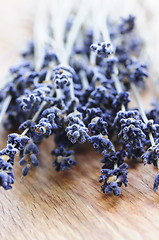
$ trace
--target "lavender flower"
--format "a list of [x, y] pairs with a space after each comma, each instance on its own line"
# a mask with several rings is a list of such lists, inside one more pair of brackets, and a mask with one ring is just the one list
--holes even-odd
[[107, 57], [113, 53], [113, 50], [111, 48], [111, 44], [109, 43], [101, 42], [103, 43], [96, 44], [92, 44], [90, 47], [90, 49], [96, 53], [98, 55], [102, 57]]
[[57, 66], [54, 70], [55, 75], [54, 77], [54, 81], [56, 85], [56, 88], [59, 89], [64, 89], [62, 88], [70, 86], [70, 82], [72, 79], [72, 74], [60, 65], [61, 66]]
[[147, 151], [141, 156], [141, 160], [142, 159], [144, 160], [144, 164], [149, 164], [153, 163], [153, 164], [156, 168], [158, 164], [157, 162], [159, 158], [159, 144], [157, 144], [157, 145], [149, 147]]
[[13, 170], [12, 164], [6, 161], [5, 161], [3, 157], [0, 157], [0, 186], [1, 186], [6, 190], [10, 189], [11, 188], [13, 187], [10, 185], [14, 183], [14, 179]]
[[87, 138], [87, 134], [88, 130], [84, 125], [85, 124], [73, 124], [72, 126], [68, 126], [66, 129], [67, 135], [69, 140], [73, 143], [80, 142], [78, 143], [83, 143], [85, 142]]
[[91, 134], [93, 135], [97, 135], [101, 133], [102, 135], [106, 135], [108, 134], [107, 127], [108, 126], [107, 122], [102, 119], [104, 118], [96, 117], [95, 118], [94, 117], [88, 125], [88, 129], [89, 128]]
[[113, 170], [107, 169], [102, 169], [101, 172], [104, 175], [100, 176], [99, 182], [103, 183], [103, 185], [101, 187], [101, 192], [110, 194], [109, 193], [113, 192], [115, 196], [119, 196], [120, 195], [120, 191], [119, 187], [121, 187], [123, 183], [127, 187], [128, 180], [127, 179], [127, 172], [128, 166], [125, 162], [118, 167]]
[[74, 159], [74, 151], [72, 150], [67, 150], [63, 147], [65, 146], [60, 145], [59, 148], [56, 149], [52, 151], [52, 155], [55, 155], [56, 157], [56, 159], [53, 164], [53, 167], [56, 167], [56, 171], [64, 171], [65, 169], [70, 170], [72, 165], [77, 165], [77, 163]]
[[119, 26], [119, 30], [121, 34], [126, 34], [130, 32], [134, 29], [135, 23], [135, 17], [131, 15], [130, 15], [126, 18], [122, 18], [122, 22]]
[[142, 86], [144, 86], [144, 79], [148, 77], [147, 68], [147, 66], [143, 64], [137, 62], [133, 62], [133, 63], [127, 66], [128, 74], [129, 79], [137, 85]]
[[88, 140], [92, 145], [93, 143], [93, 146], [98, 153], [101, 152], [104, 156], [107, 152], [107, 151], [112, 149], [112, 144], [107, 135], [105, 136], [104, 136], [101, 134], [97, 135], [95, 135], [90, 137]]
[[155, 177], [154, 184], [153, 188], [155, 192], [158, 190], [159, 182], [159, 175], [158, 173]]
[[130, 146], [134, 148], [137, 148], [141, 146], [141, 140], [147, 137], [143, 131], [144, 126], [143, 122], [139, 119], [138, 112], [136, 111], [124, 111], [126, 112], [119, 111], [114, 121], [113, 125], [120, 129], [118, 135], [121, 140], [121, 143], [128, 147]]

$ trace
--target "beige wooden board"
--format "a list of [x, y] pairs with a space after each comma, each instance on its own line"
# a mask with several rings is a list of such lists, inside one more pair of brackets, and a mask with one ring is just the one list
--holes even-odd
[[[152, 189], [154, 177], [157, 172], [152, 166], [135, 165], [131, 164], [128, 175], [129, 188], [122, 188], [122, 194], [118, 198], [112, 195], [105, 195], [100, 192], [100, 185], [97, 180], [100, 174], [100, 156], [87, 146], [80, 147], [76, 155], [78, 166], [69, 172], [61, 173], [57, 173], [52, 167], [53, 158], [51, 157], [50, 153], [54, 146], [53, 138], [44, 141], [40, 146], [40, 152], [39, 156], [40, 166], [36, 171], [32, 171], [22, 184], [20, 183], [21, 169], [18, 164], [18, 158], [16, 159], [15, 170], [15, 176], [16, 180], [12, 190], [6, 191], [0, 188], [0, 239], [5, 240], [56, 239], [62, 240], [63, 239], [85, 239], [92, 240], [96, 239], [113, 240], [121, 239], [132, 240], [136, 239], [153, 240], [159, 238], [159, 193], [154, 193]], [[32, 33], [30, 17], [28, 17], [28, 13], [36, 1], [18, 0], [4, 0], [0, 2], [0, 65], [1, 81], [4, 82], [4, 76], [9, 65], [14, 64], [17, 60], [18, 52], [30, 37]], [[7, 134], [1, 126], [0, 131], [0, 149], [6, 146]], [[153, 92], [145, 96], [145, 101], [149, 102]]]

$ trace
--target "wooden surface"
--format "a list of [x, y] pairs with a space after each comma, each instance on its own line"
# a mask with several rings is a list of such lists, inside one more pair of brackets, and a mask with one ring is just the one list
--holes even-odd
[[[154, 193], [152, 189], [154, 178], [156, 174], [156, 170], [152, 166], [134, 165], [130, 165], [128, 176], [129, 185], [128, 188], [122, 188], [122, 193], [120, 197], [116, 197], [112, 195], [105, 195], [100, 192], [100, 185], [97, 180], [100, 174], [100, 156], [87, 146], [80, 148], [76, 154], [78, 166], [74, 167], [72, 171], [63, 173], [57, 173], [52, 167], [53, 159], [49, 153], [54, 147], [53, 139], [51, 138], [40, 145], [40, 155], [39, 153], [40, 166], [36, 171], [32, 171], [29, 176], [25, 179], [24, 183], [20, 183], [21, 169], [18, 164], [18, 159], [16, 160], [15, 173], [16, 181], [12, 190], [6, 191], [0, 188], [0, 209], [1, 213], [0, 222], [0, 240], [47, 239], [60, 239], [58, 240], [67, 239], [80, 239], [97, 240], [101, 239], [108, 240], [115, 240], [119, 239], [128, 240], [150, 240], [159, 239], [159, 193]], [[14, 63], [20, 49], [31, 34], [25, 19], [28, 5], [31, 1], [20, 0], [12, 1], [7, 0], [5, 1], [0, 1], [2, 7], [0, 9], [0, 64], [0, 68], [1, 76], [4, 76], [9, 65]], [[0, 133], [0, 149], [6, 146], [7, 134], [1, 126]], [[7, 19], [8, 7], [10, 16]], [[2, 23], [2, 19], [5, 26], [5, 28]], [[145, 100], [149, 101], [149, 97]]]

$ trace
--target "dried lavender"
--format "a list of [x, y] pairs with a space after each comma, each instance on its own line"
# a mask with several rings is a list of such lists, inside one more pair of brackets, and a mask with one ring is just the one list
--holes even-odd
[[[129, 167], [126, 162], [127, 157], [135, 161], [139, 158], [143, 159], [145, 164], [152, 164], [159, 169], [159, 145], [158, 105], [146, 115], [141, 102], [136, 86], [140, 88], [145, 86], [145, 80], [148, 76], [146, 65], [139, 62], [138, 58], [142, 44], [135, 31], [135, 17], [130, 15], [126, 18], [122, 18], [120, 23], [106, 23], [106, 17], [103, 9], [100, 16], [96, 16], [96, 11], [99, 7], [97, 0], [93, 3], [81, 1], [79, 9], [75, 8], [70, 2], [64, 6], [58, 5], [47, 8], [46, 4], [40, 6], [38, 12], [36, 20], [34, 41], [29, 43], [27, 48], [22, 54], [23, 62], [16, 66], [10, 68], [10, 76], [12, 80], [0, 91], [0, 122], [6, 112], [7, 117], [4, 123], [5, 127], [10, 130], [17, 129], [23, 133], [15, 133], [9, 134], [6, 148], [0, 151], [0, 185], [5, 189], [10, 189], [15, 180], [13, 172], [16, 154], [18, 153], [20, 158], [19, 163], [22, 168], [22, 179], [26, 176], [31, 168], [39, 166], [38, 156], [39, 152], [38, 147], [42, 140], [54, 134], [56, 147], [51, 154], [55, 157], [52, 165], [58, 171], [68, 170], [77, 165], [75, 158], [75, 147], [86, 142], [91, 143], [96, 152], [103, 154], [101, 161], [102, 167], [99, 182], [102, 183], [101, 191], [108, 194], [113, 193], [116, 197], [121, 194], [122, 186], [128, 187], [127, 171]], [[134, 93], [137, 103], [137, 109], [129, 109], [130, 93]], [[154, 183], [154, 191], [158, 190], [159, 178], [157, 174]], [[93, 26], [87, 21], [91, 15]], [[57, 6], [61, 12], [58, 16]], [[118, 140], [118, 147], [114, 145]]]

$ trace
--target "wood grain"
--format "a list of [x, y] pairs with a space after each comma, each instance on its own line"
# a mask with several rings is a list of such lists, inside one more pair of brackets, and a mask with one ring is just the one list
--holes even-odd
[[[12, 190], [8, 191], [0, 189], [0, 209], [1, 213], [0, 222], [0, 239], [7, 240], [53, 239], [57, 239], [61, 240], [65, 239], [94, 240], [100, 239], [113, 240], [122, 239], [131, 240], [138, 239], [150, 240], [158, 239], [159, 231], [159, 193], [154, 193], [152, 189], [153, 181], [157, 171], [151, 166], [135, 165], [131, 164], [128, 175], [129, 184], [128, 188], [122, 188], [122, 193], [120, 197], [116, 197], [112, 195], [105, 195], [100, 192], [100, 185], [97, 180], [100, 174], [100, 156], [92, 149], [86, 145], [80, 148], [76, 153], [78, 166], [74, 167], [72, 171], [63, 173], [57, 173], [52, 167], [53, 158], [49, 154], [54, 147], [54, 143], [52, 137], [40, 145], [40, 155], [39, 153], [40, 167], [35, 171], [31, 171], [30, 175], [25, 179], [24, 183], [20, 183], [21, 169], [18, 164], [18, 157], [16, 160], [15, 171], [16, 181]], [[25, 24], [20, 24], [23, 28], [16, 26], [20, 19], [23, 19], [27, 11], [26, 7], [29, 1], [16, 1], [11, 5], [13, 13], [17, 8], [21, 15], [16, 23], [14, 19], [15, 14], [11, 13], [12, 19], [12, 25], [7, 25], [6, 29], [2, 30], [3, 36], [0, 37], [0, 60], [2, 59], [0, 69], [2, 77], [5, 73], [7, 68], [17, 56], [19, 47], [31, 36], [31, 32]], [[7, 134], [1, 126], [0, 133], [0, 149], [6, 146]], [[0, 17], [2, 12], [7, 12], [7, 5], [12, 1], [6, 0], [0, 10]], [[11, 49], [15, 48], [17, 43], [18, 49], [8, 58], [5, 53], [9, 54]], [[144, 97], [147, 103], [150, 99], [150, 95]], [[18, 38], [14, 39], [15, 34]], [[12, 37], [12, 41], [8, 38]]]
[[[49, 141], [45, 141], [40, 147], [40, 153], [39, 158], [40, 162], [40, 166], [36, 171], [32, 171], [30, 175], [25, 179], [24, 183], [20, 183], [21, 170], [17, 163], [15, 170], [16, 182], [12, 191], [5, 191], [0, 188], [0, 206], [1, 212], [0, 233], [1, 239], [82, 239], [96, 239], [100, 238], [109, 239], [153, 239], [158, 236], [159, 230], [158, 224], [159, 218], [159, 193], [155, 194], [152, 190], [152, 184], [156, 171], [149, 166], [144, 167], [141, 163], [137, 167], [132, 165], [129, 170], [128, 179], [130, 187], [122, 189], [122, 195], [118, 198], [112, 195], [104, 195], [99, 191], [100, 187], [98, 180], [100, 165], [99, 161], [100, 156], [87, 146], [78, 150], [76, 157], [79, 165], [70, 172], [62, 173], [57, 173], [52, 169], [51, 164], [53, 160], [49, 154], [54, 145], [52, 140]], [[1, 130], [1, 139], [6, 140], [6, 134]], [[6, 145], [1, 143], [1, 148]]]

